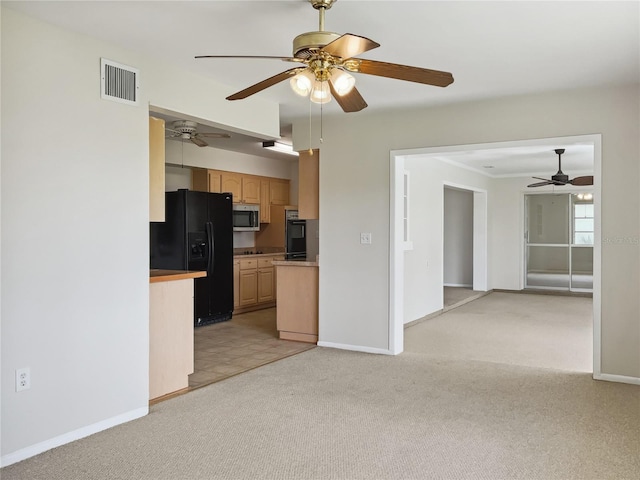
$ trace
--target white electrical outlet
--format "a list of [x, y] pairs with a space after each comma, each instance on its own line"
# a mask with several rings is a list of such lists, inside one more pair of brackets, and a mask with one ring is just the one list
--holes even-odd
[[31, 385], [30, 370], [29, 366], [24, 368], [18, 369], [16, 371], [16, 392], [17, 392], [29, 389]]
[[361, 233], [360, 236], [360, 243], [363, 244], [371, 244], [372, 242], [372, 237], [371, 233]]

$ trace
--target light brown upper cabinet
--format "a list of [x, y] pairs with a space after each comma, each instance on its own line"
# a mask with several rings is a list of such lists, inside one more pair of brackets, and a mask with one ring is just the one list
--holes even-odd
[[250, 204], [259, 204], [261, 199], [261, 184], [260, 177], [244, 175], [242, 177], [242, 202]]
[[200, 168], [191, 168], [192, 186], [192, 190], [216, 193], [229, 192], [233, 194], [233, 203], [260, 204], [260, 223], [270, 223], [270, 205], [289, 205], [289, 190], [290, 180], [278, 178], [253, 175], [217, 170], [211, 170]]
[[221, 172], [213, 170], [209, 170], [207, 173], [208, 183], [208, 192], [213, 193], [221, 193], [223, 192], [221, 184], [222, 179]]
[[230, 172], [221, 172], [221, 192], [228, 192], [232, 194], [234, 203], [241, 203], [242, 197], [242, 175], [238, 173]]
[[270, 205], [289, 205], [289, 180], [279, 179], [270, 179]]
[[298, 204], [299, 218], [304, 219], [319, 219], [319, 150], [314, 149], [311, 155], [307, 150], [299, 152], [299, 193]]
[[260, 182], [260, 223], [270, 223], [270, 180], [266, 178], [262, 178]]
[[151, 222], [165, 222], [165, 217], [165, 121], [161, 119], [153, 117], [149, 117], [149, 217]]

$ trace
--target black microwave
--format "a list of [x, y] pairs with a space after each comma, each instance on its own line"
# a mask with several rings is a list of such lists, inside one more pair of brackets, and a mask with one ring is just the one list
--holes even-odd
[[233, 231], [260, 231], [260, 216], [259, 205], [239, 204], [233, 204]]

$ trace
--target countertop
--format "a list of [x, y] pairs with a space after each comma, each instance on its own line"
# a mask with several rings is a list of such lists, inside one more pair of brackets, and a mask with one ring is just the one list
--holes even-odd
[[192, 279], [204, 277], [207, 275], [206, 271], [194, 271], [174, 270], [152, 269], [150, 271], [150, 283], [162, 282], [169, 281], [187, 279]]
[[[240, 248], [234, 249], [234, 253], [233, 258], [237, 259], [245, 257], [261, 257], [277, 255], [284, 255], [284, 248], [274, 247], [266, 247], [262, 248], [252, 248], [246, 249]], [[245, 253], [250, 252], [252, 253]]]
[[281, 266], [304, 267], [318, 267], [319, 265], [317, 261], [307, 261], [285, 260], [280, 261], [276, 260], [271, 263], [275, 266]]

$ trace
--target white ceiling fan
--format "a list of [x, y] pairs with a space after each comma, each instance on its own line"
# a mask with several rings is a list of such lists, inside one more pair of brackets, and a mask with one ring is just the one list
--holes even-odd
[[198, 124], [195, 122], [184, 120], [173, 121], [170, 128], [165, 128], [167, 134], [167, 138], [179, 138], [182, 140], [188, 140], [200, 147], [208, 146], [207, 142], [203, 140], [203, 137], [210, 138], [230, 138], [230, 135], [226, 133], [201, 133], [197, 132]]

